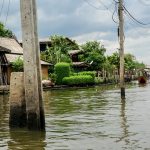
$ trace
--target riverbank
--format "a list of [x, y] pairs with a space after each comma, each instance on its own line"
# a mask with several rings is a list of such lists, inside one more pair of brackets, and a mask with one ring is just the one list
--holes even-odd
[[[88, 85], [84, 86], [86, 85], [82, 86], [74, 86], [60, 85], [51, 86], [43, 87], [43, 91], [53, 90], [57, 90], [70, 89], [78, 89], [89, 88], [99, 86], [107, 86], [114, 85], [119, 86], [119, 84], [117, 83], [99, 83], [101, 84]], [[8, 94], [9, 92], [9, 85], [2, 85], [4, 86], [0, 86], [0, 94]], [[139, 82], [137, 81], [130, 81], [132, 82], [127, 82], [127, 84], [131, 84], [129, 83], [133, 84], [137, 84]]]

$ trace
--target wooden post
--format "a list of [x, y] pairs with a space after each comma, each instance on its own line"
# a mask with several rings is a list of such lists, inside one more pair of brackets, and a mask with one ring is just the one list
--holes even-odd
[[119, 0], [118, 10], [119, 20], [119, 32], [120, 46], [120, 50], [119, 48], [120, 54], [120, 82], [121, 94], [121, 98], [123, 98], [124, 100], [125, 96], [125, 92], [124, 77], [124, 25], [123, 10], [123, 0]]
[[24, 61], [24, 74], [25, 94], [26, 105], [27, 119], [27, 125], [29, 129], [34, 130], [44, 130], [45, 128], [44, 107], [43, 109], [42, 94], [41, 75], [41, 67], [39, 55], [39, 47], [37, 29], [37, 21], [36, 4], [36, 0], [20, 0], [21, 12], [22, 32], [23, 47], [24, 51], [23, 53]]

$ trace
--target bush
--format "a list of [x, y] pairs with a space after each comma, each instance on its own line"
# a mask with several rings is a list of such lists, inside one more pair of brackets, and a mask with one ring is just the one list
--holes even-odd
[[89, 75], [93, 77], [91, 78], [95, 79], [96, 75], [96, 72], [94, 71], [82, 71], [84, 72], [72, 73], [70, 74], [73, 76], [78, 76], [85, 75]]
[[56, 80], [56, 84], [61, 85], [62, 83], [62, 79], [65, 77], [69, 77], [70, 73], [70, 64], [66, 63], [58, 63], [55, 65], [54, 72], [55, 73], [57, 77]]
[[23, 67], [23, 59], [20, 57], [18, 57], [12, 64], [12, 68], [14, 72], [22, 72], [24, 70]]
[[69, 85], [77, 85], [81, 86], [86, 85], [93, 85], [95, 83], [93, 78], [89, 75], [79, 75], [81, 76], [76, 76], [64, 77], [62, 81], [64, 83], [62, 84]]
[[57, 74], [52, 73], [50, 74], [49, 75], [49, 76], [52, 82], [55, 83], [56, 83], [57, 76], [55, 75]]
[[100, 78], [96, 77], [95, 79], [95, 83], [98, 84], [104, 83], [104, 79], [103, 79], [99, 77]]
[[94, 71], [82, 71], [84, 72], [79, 72], [78, 75], [89, 75], [93, 77], [91, 78], [95, 79], [96, 75], [96, 72]]

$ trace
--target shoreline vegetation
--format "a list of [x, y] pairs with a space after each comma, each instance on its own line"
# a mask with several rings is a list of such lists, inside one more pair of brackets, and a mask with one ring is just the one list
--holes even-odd
[[[118, 49], [114, 50], [111, 55], [106, 55], [107, 50], [103, 44], [99, 41], [92, 40], [88, 41], [83, 44], [78, 44], [76, 41], [64, 36], [60, 35], [53, 35], [49, 37], [48, 43], [45, 49], [40, 50], [41, 54], [41, 60], [46, 62], [52, 64], [46, 72], [42, 79], [42, 83], [44, 88], [64, 87], [82, 87], [98, 85], [107, 84], [115, 84], [119, 82], [120, 62], [120, 58]], [[125, 74], [124, 78], [126, 82], [130, 82], [131, 80], [138, 79], [141, 71], [143, 75], [144, 70], [147, 66], [142, 62], [137, 61], [133, 54], [127, 53], [124, 59], [124, 74]], [[18, 72], [23, 71], [23, 60], [19, 57], [11, 64], [13, 72]], [[0, 21], [0, 26], [1, 34], [0, 36], [5, 37], [14, 38], [13, 34], [10, 30], [6, 29], [4, 25]]]
[[[60, 85], [48, 86], [44, 87], [43, 85], [43, 91], [56, 90], [74, 89], [78, 89], [89, 88], [100, 86], [114, 86], [119, 87], [119, 83], [115, 82], [105, 82], [101, 83], [96, 83], [92, 85], [81, 85], [75, 86], [75, 85], [73, 86], [69, 85], [71, 86], [67, 85]], [[9, 85], [4, 85], [6, 86], [0, 86], [0, 95], [3, 94], [9, 94]], [[137, 81], [139, 80], [132, 80], [129, 82], [125, 82], [125, 85], [130, 85], [131, 83], [131, 85], [139, 82]]]

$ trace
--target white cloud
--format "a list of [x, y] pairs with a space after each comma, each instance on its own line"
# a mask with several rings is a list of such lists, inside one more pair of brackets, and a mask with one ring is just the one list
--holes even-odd
[[[88, 0], [90, 4], [94, 5], [95, 7], [99, 8], [99, 10], [92, 7], [87, 3], [83, 0], [74, 0], [76, 1], [68, 0], [37, 0], [38, 12], [38, 18], [39, 34], [40, 38], [48, 37], [53, 34], [58, 34], [67, 36], [77, 40], [80, 43], [91, 40], [100, 40], [103, 45], [107, 48], [107, 54], [110, 54], [116, 50], [119, 46], [117, 35], [117, 26], [112, 20], [112, 13], [114, 9], [114, 5], [113, 0], [104, 0], [98, 1]], [[140, 26], [131, 21], [132, 20], [125, 16], [125, 52], [129, 52], [136, 56], [137, 59], [146, 63], [150, 65], [150, 58], [149, 60], [150, 54], [149, 46], [150, 36], [150, 26], [146, 26], [146, 28]], [[139, 20], [143, 22], [148, 23], [150, 19], [149, 7], [142, 2], [146, 0], [134, 0], [130, 1], [125, 1], [125, 6], [131, 13], [135, 17]], [[11, 2], [9, 16], [8, 15], [7, 27], [15, 33], [20, 40], [21, 36], [20, 13], [19, 5], [20, 0], [14, 0]], [[7, 2], [5, 1], [4, 8], [0, 17], [0, 21], [5, 21], [6, 16]], [[111, 11], [105, 10], [107, 6]], [[0, 1], [0, 6], [2, 6], [2, 1]], [[115, 18], [117, 18], [117, 14], [115, 14]], [[101, 2], [103, 2], [104, 6]]]

